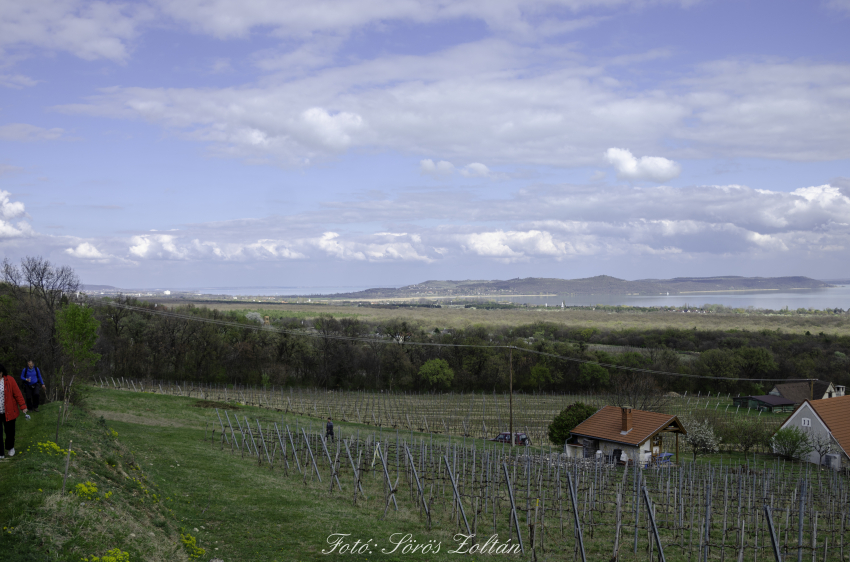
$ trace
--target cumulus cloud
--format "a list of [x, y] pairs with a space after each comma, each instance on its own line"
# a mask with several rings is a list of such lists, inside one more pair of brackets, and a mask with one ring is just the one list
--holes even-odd
[[605, 154], [607, 161], [614, 166], [620, 179], [635, 180], [647, 180], [661, 183], [679, 176], [681, 169], [678, 163], [662, 157], [644, 156], [638, 159], [627, 149], [615, 148], [609, 148]]
[[556, 241], [550, 232], [537, 230], [521, 231], [505, 231], [500, 230], [470, 234], [465, 237], [465, 244], [466, 249], [481, 256], [507, 258], [515, 258], [529, 256], [561, 257], [570, 253], [575, 253], [574, 248], [562, 241]]
[[470, 269], [493, 263], [592, 263], [608, 259], [625, 260], [643, 255], [645, 264], [692, 263], [722, 265], [737, 259], [776, 268], [762, 274], [779, 274], [788, 263], [841, 263], [850, 248], [850, 199], [839, 186], [828, 184], [804, 187], [787, 192], [728, 185], [681, 188], [598, 184], [586, 186], [530, 186], [508, 198], [489, 198], [484, 191], [406, 192], [395, 197], [364, 197], [338, 203], [343, 212], [318, 210], [290, 216], [185, 225], [179, 230], [140, 232], [129, 237], [104, 237], [87, 240], [37, 235], [27, 225], [23, 205], [0, 191], [0, 236], [10, 243], [50, 248], [88, 264], [111, 263], [180, 262], [196, 264], [266, 264], [300, 261], [331, 269], [340, 263], [459, 264]]
[[498, 175], [494, 173], [485, 165], [481, 163], [476, 162], [466, 165], [460, 172], [462, 176], [469, 177], [489, 178], [494, 179], [498, 177]]
[[26, 217], [25, 207], [23, 203], [10, 200], [11, 193], [0, 189], [0, 239], [32, 237], [36, 234], [30, 225], [24, 220], [13, 222], [17, 219], [21, 219]]
[[95, 246], [87, 242], [85, 242], [78, 245], [74, 248], [68, 248], [64, 252], [73, 257], [82, 259], [93, 260], [103, 260], [108, 257], [99, 251]]
[[13, 141], [24, 141], [55, 140], [61, 138], [64, 132], [61, 128], [46, 129], [28, 124], [20, 123], [11, 123], [13, 124], [0, 125], [0, 140]]
[[436, 162], [430, 159], [422, 159], [419, 164], [420, 173], [436, 177], [444, 177], [452, 175], [455, 169], [454, 165], [447, 161], [443, 160]]
[[133, 259], [160, 260], [265, 261], [304, 259], [333, 259], [347, 261], [431, 261], [431, 257], [420, 252], [421, 238], [414, 234], [381, 232], [359, 239], [330, 231], [314, 236], [291, 237], [286, 239], [251, 239], [249, 233], [235, 235], [232, 230], [218, 239], [210, 237], [210, 232], [202, 229], [194, 233], [142, 234], [131, 237], [128, 252]]

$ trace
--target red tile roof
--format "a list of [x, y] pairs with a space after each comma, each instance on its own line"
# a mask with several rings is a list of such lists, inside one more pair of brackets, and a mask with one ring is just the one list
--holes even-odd
[[676, 416], [654, 412], [633, 409], [631, 414], [632, 418], [632, 430], [626, 435], [621, 435], [622, 423], [622, 408], [615, 406], [605, 406], [571, 431], [572, 435], [617, 442], [637, 446], [674, 422], [681, 430], [681, 434], [685, 432]]
[[811, 401], [806, 400], [824, 422], [845, 453], [850, 454], [850, 395], [845, 396]]

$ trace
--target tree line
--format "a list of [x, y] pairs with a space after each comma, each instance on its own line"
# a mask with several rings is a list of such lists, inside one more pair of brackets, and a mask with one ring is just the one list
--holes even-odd
[[[405, 317], [379, 322], [326, 315], [307, 319], [277, 311], [271, 321], [271, 329], [263, 329], [260, 315], [191, 306], [164, 307], [127, 296], [87, 302], [79, 292], [79, 281], [71, 268], [54, 265], [40, 258], [25, 258], [19, 266], [4, 260], [0, 299], [0, 360], [14, 368], [34, 357], [49, 378], [71, 363], [62, 345], [57, 320], [65, 307], [82, 306], [90, 311], [98, 331], [93, 351], [99, 356], [87, 373], [116, 377], [278, 386], [311, 386], [346, 389], [425, 391], [506, 391], [512, 377], [514, 390], [545, 392], [604, 392], [618, 395], [635, 407], [650, 407], [651, 396], [664, 392], [761, 393], [769, 391], [773, 383], [758, 383], [758, 378], [818, 378], [846, 385], [850, 382], [850, 336], [806, 335], [769, 331], [654, 329], [609, 330], [541, 321], [519, 326], [474, 326], [432, 331]], [[574, 359], [684, 375], [724, 377], [727, 381], [642, 373], [529, 353], [538, 352]], [[180, 312], [193, 320], [160, 315], [161, 311]], [[113, 303], [137, 307], [133, 309], [109, 306]], [[205, 321], [228, 321], [226, 325]]]

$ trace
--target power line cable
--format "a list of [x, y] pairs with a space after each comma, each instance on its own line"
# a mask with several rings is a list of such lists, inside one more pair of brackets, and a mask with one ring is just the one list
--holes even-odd
[[591, 360], [576, 358], [510, 345], [489, 345], [465, 344], [412, 341], [399, 341], [396, 337], [390, 340], [364, 337], [359, 337], [284, 329], [271, 326], [247, 324], [231, 321], [206, 318], [164, 310], [158, 310], [145, 307], [139, 307], [115, 302], [94, 300], [89, 302], [97, 306], [109, 306], [127, 310], [183, 320], [258, 331], [269, 331], [294, 336], [366, 343], [399, 344], [423, 347], [440, 347], [514, 350], [580, 364], [594, 364], [602, 367], [648, 374], [706, 380], [718, 380], [734, 382], [810, 382], [814, 379], [749, 378], [732, 378], [669, 372], [600, 362]]

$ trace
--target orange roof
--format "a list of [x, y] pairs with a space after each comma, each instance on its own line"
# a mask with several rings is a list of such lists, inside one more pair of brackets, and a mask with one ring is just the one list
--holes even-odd
[[811, 401], [807, 401], [811, 407], [823, 421], [838, 443], [845, 452], [850, 454], [850, 395], [845, 396]]
[[617, 442], [637, 446], [672, 424], [676, 425], [680, 433], [686, 433], [676, 416], [672, 415], [632, 409], [632, 429], [625, 435], [621, 434], [622, 424], [622, 408], [615, 406], [605, 406], [571, 431], [572, 435]]

